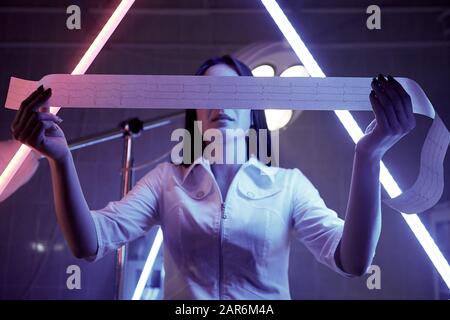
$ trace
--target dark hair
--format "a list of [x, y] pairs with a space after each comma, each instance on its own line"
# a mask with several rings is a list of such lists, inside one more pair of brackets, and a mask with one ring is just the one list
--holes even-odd
[[[231, 66], [236, 71], [239, 76], [253, 76], [253, 75], [250, 69], [247, 65], [230, 55], [223, 55], [225, 56], [212, 58], [205, 61], [196, 71], [195, 75], [203, 75], [209, 67], [219, 64], [225, 64]], [[259, 160], [259, 129], [266, 129], [269, 133], [267, 136], [267, 142], [266, 151], [269, 157], [271, 154], [271, 136], [267, 124], [264, 110], [251, 110], [251, 126], [250, 128], [255, 130], [257, 134], [256, 140], [257, 144], [256, 156]], [[196, 109], [186, 109], [185, 122], [185, 129], [189, 132], [191, 137], [194, 137], [194, 129], [195, 131], [194, 122], [197, 118]], [[186, 159], [186, 155], [183, 155], [184, 162], [183, 165], [187, 165], [195, 160], [199, 155], [194, 154], [194, 144], [191, 142], [191, 151], [190, 155], [191, 159]], [[246, 137], [247, 143], [247, 160], [249, 156], [249, 148], [248, 137]], [[266, 164], [270, 167], [271, 162]]]

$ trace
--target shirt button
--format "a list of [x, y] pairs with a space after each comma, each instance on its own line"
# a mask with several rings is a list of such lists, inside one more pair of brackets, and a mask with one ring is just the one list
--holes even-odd
[[255, 195], [251, 192], [247, 192], [247, 196], [250, 198], [253, 198], [254, 196]]
[[197, 195], [196, 193], [197, 197], [199, 197], [199, 198], [204, 196], [204, 192], [203, 191], [199, 191], [198, 193], [197, 191]]

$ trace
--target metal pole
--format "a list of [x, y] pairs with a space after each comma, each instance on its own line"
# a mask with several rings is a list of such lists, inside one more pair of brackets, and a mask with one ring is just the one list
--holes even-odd
[[[115, 129], [91, 136], [85, 137], [69, 143], [69, 147], [71, 151], [113, 140], [123, 137], [123, 128], [119, 129]], [[168, 125], [183, 117], [184, 117], [184, 112], [178, 112], [169, 115], [150, 120], [144, 121], [142, 131], [146, 131]]]
[[[69, 149], [72, 151], [80, 149], [98, 144], [105, 142], [114, 140], [123, 137], [123, 129], [114, 129], [105, 132], [81, 138], [74, 141], [69, 141]], [[178, 119], [184, 117], [184, 112], [177, 112], [177, 113], [151, 120], [145, 121], [142, 130], [146, 131], [157, 128], [174, 123]], [[39, 159], [45, 158], [45, 156], [40, 155]]]
[[[133, 137], [133, 133], [130, 129], [129, 123], [125, 122], [123, 126], [124, 149], [123, 158], [123, 169], [122, 184], [121, 197], [123, 197], [131, 190], [132, 186], [132, 178], [133, 172], [129, 169], [133, 167], [132, 149]], [[116, 278], [116, 299], [123, 299], [123, 293], [126, 256], [127, 256], [127, 246], [125, 245], [117, 250]]]

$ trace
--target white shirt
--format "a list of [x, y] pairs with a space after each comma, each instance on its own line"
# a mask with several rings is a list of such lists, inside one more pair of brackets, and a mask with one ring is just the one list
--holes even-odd
[[154, 225], [161, 225], [164, 237], [163, 246], [165, 276], [164, 283], [164, 299], [290, 299], [288, 272], [290, 244], [292, 238], [300, 240], [313, 254], [317, 260], [342, 275], [349, 276], [336, 265], [334, 254], [342, 235], [344, 221], [337, 216], [336, 212], [328, 208], [311, 182], [297, 169], [270, 168], [252, 156], [237, 172], [223, 202], [220, 190], [212, 173], [209, 161], [201, 157], [188, 167], [166, 163], [160, 164], [140, 179], [132, 190], [119, 201], [110, 202], [102, 210], [91, 210], [95, 225], [99, 248], [95, 260], [116, 249], [122, 245], [143, 235]]

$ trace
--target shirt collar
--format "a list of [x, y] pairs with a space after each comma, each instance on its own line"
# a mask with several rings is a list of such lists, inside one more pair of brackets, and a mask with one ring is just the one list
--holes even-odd
[[205, 169], [208, 171], [210, 170], [210, 165], [209, 160], [205, 158], [202, 156], [200, 156], [187, 168], [183, 175], [182, 179], [182, 183], [183, 185], [185, 181], [194, 168], [195, 166], [200, 165]]
[[[274, 167], [270, 167], [266, 165], [260, 161], [253, 155], [251, 155], [248, 161], [242, 164], [242, 168], [240, 169], [247, 171], [249, 174], [252, 169], [256, 169], [256, 176], [254, 173], [249, 175], [256, 180], [258, 180], [258, 175], [263, 179], [268, 179], [271, 185], [273, 182], [274, 184], [276, 171], [278, 168]], [[211, 172], [210, 161], [206, 157], [200, 156], [188, 167], [183, 175], [182, 180], [182, 185], [187, 178], [192, 172], [194, 168], [198, 165], [202, 166], [206, 171]]]

